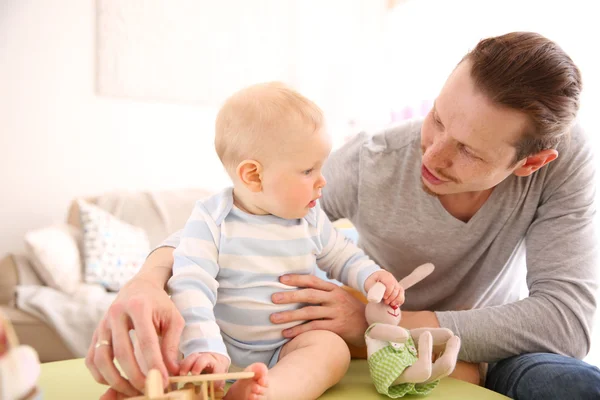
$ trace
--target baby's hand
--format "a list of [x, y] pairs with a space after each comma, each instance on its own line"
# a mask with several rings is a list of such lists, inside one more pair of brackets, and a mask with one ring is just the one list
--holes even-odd
[[404, 302], [405, 298], [404, 294], [404, 290], [394, 276], [390, 272], [383, 270], [379, 270], [369, 276], [365, 282], [365, 291], [369, 291], [372, 286], [377, 282], [381, 282], [386, 288], [383, 298], [384, 303], [392, 306], [401, 306]]
[[[190, 372], [194, 375], [198, 375], [204, 372], [216, 374], [227, 372], [230, 364], [230, 360], [222, 354], [205, 352], [206, 353], [192, 353], [182, 361], [180, 369], [180, 376], [185, 376]], [[224, 381], [216, 381], [216, 387], [224, 387]]]

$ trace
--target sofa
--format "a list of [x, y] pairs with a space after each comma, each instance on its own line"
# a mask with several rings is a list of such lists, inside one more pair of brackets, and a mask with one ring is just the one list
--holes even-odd
[[[59, 289], [52, 288], [52, 278], [44, 275], [35, 261], [36, 256], [30, 247], [26, 246], [27, 250], [20, 253], [8, 253], [0, 259], [0, 312], [11, 321], [22, 344], [30, 345], [37, 351], [42, 362], [47, 362], [82, 357], [86, 346], [91, 339], [93, 328], [116, 294], [96, 283], [84, 283], [85, 273], [81, 271], [81, 285], [77, 285], [66, 293], [60, 293]], [[84, 199], [74, 199], [68, 210], [65, 223], [59, 226], [47, 227], [42, 229], [68, 230], [77, 244], [82, 269], [86, 268], [83, 252], [82, 236], [83, 232], [80, 212], [82, 201], [109, 213], [120, 221], [143, 231], [147, 237], [149, 249], [154, 247], [170, 234], [183, 227], [196, 201], [209, 195], [210, 191], [203, 189], [182, 189], [178, 190], [131, 192], [133, 191], [111, 192], [97, 197]], [[44, 315], [26, 310], [19, 306], [22, 301], [19, 296], [25, 294], [33, 298], [42, 293], [46, 295], [40, 299], [59, 299], [66, 301], [72, 300], [80, 292], [88, 293], [93, 292], [97, 293], [93, 303], [94, 312], [87, 313], [85, 304], [69, 304], [70, 307], [78, 306], [76, 315], [85, 316], [86, 331], [78, 339], [76, 345], [62, 332]], [[62, 277], [57, 278], [59, 287], [72, 276]], [[78, 326], [80, 321], [67, 321], [67, 325]], [[60, 265], [54, 267], [60, 271]]]

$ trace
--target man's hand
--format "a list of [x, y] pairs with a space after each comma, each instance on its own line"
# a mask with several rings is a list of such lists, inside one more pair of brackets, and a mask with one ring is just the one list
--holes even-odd
[[[162, 372], [165, 386], [167, 382], [168, 372], [175, 374], [179, 373], [179, 365], [177, 361], [179, 339], [184, 326], [184, 320], [164, 289], [141, 277], [136, 277], [123, 287], [95, 331], [86, 358], [86, 365], [97, 382], [110, 385], [112, 389], [108, 390], [102, 399], [118, 399], [125, 395], [132, 397], [144, 390], [145, 376], [134, 354], [134, 349], [129, 334], [129, 329], [134, 329], [140, 346], [142, 362], [148, 369], [155, 368]], [[128, 379], [121, 375], [114, 362], [113, 357], [117, 360]], [[163, 337], [159, 343], [159, 335]]]
[[[415, 312], [407, 311], [403, 311], [402, 314], [401, 326], [409, 330], [426, 327], [439, 328], [440, 325], [435, 313], [430, 311], [419, 311]], [[480, 378], [479, 365], [475, 363], [470, 363], [462, 361], [457, 361], [456, 367], [450, 377], [478, 385], [480, 384]], [[434, 346], [433, 353], [434, 360], [445, 348], [445, 344], [440, 346]]]
[[288, 338], [292, 338], [304, 332], [312, 330], [328, 330], [337, 334], [350, 344], [357, 346], [365, 346], [364, 333], [368, 326], [365, 317], [365, 304], [340, 287], [332, 283], [311, 275], [285, 275], [280, 278], [281, 282], [287, 285], [303, 288], [295, 291], [275, 293], [272, 297], [272, 301], [277, 304], [306, 303], [307, 306], [297, 310], [271, 314], [271, 322], [279, 324], [294, 321], [309, 321], [305, 323], [283, 331], [283, 335]]

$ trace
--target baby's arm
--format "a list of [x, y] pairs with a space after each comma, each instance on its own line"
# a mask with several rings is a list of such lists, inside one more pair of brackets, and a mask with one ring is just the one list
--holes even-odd
[[322, 209], [318, 204], [315, 210], [318, 219], [317, 224], [319, 236], [322, 246], [322, 251], [317, 256], [317, 264], [319, 268], [326, 272], [328, 277], [333, 278], [361, 292], [366, 296], [365, 282], [370, 275], [382, 269], [363, 253], [364, 252], [342, 234], [337, 231]]
[[401, 306], [404, 302], [404, 290], [400, 284], [390, 272], [384, 270], [380, 270], [370, 275], [365, 282], [365, 289], [367, 293], [378, 281], [385, 286], [385, 291], [382, 299], [387, 305], [394, 306]]
[[190, 371], [192, 375], [198, 375], [204, 372], [206, 373], [219, 374], [227, 372], [230, 364], [229, 358], [219, 353], [191, 353], [182, 361], [180, 369], [180, 376], [186, 376]]
[[212, 309], [216, 303], [218, 283], [215, 279], [219, 270], [217, 262], [218, 252], [217, 241], [219, 236], [219, 228], [209, 214], [203, 203], [198, 201], [182, 232], [180, 243], [174, 252], [173, 276], [168, 280], [168, 287], [172, 295], [172, 299], [184, 318], [185, 324], [180, 343], [180, 350], [186, 358], [193, 353], [215, 353], [220, 354], [230, 360]]

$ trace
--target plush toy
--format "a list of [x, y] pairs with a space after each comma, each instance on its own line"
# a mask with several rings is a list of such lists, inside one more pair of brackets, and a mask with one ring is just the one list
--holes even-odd
[[[399, 326], [401, 318], [400, 308], [387, 305], [381, 301], [386, 287], [378, 282], [368, 292], [368, 302], [365, 312], [367, 321], [370, 325], [365, 334], [370, 372], [377, 391], [392, 398], [398, 398], [408, 394], [429, 394], [437, 385], [440, 379], [451, 374], [455, 367], [461, 340], [448, 329], [442, 328], [424, 328], [408, 330]], [[433, 272], [434, 266], [429, 263], [418, 267], [408, 276], [399, 282], [404, 289], [409, 288]], [[432, 364], [432, 352], [434, 347], [439, 348], [445, 346], [443, 354]]]
[[0, 313], [0, 400], [21, 400], [40, 399], [39, 393], [36, 387], [41, 369], [38, 356], [34, 349], [29, 346], [19, 345], [15, 334], [9, 319], [4, 319]]

